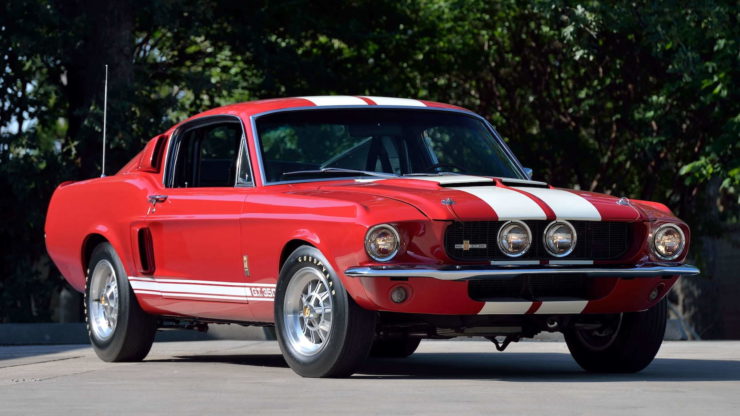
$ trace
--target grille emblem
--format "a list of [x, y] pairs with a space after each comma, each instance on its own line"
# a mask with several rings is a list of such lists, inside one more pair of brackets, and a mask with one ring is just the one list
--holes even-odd
[[455, 244], [455, 249], [461, 249], [464, 251], [468, 251], [471, 249], [486, 249], [488, 244], [484, 243], [471, 244], [469, 240], [463, 240], [463, 244]]

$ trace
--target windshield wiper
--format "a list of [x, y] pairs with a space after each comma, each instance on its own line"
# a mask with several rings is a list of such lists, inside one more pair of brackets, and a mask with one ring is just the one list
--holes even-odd
[[313, 177], [330, 176], [342, 177], [351, 176], [369, 176], [385, 178], [393, 178], [398, 176], [396, 175], [388, 173], [368, 171], [331, 167], [327, 167], [325, 168], [310, 170], [303, 170], [286, 172], [282, 173], [282, 177], [301, 176]]

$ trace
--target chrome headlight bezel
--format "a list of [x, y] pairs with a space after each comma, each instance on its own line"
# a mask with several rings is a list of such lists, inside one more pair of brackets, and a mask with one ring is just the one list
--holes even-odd
[[[399, 232], [392, 224], [380, 224], [369, 228], [365, 236], [365, 243], [364, 241], [365, 250], [369, 257], [374, 260], [380, 262], [386, 262], [391, 260], [399, 253], [402, 244]], [[374, 239], [373, 234], [384, 230], [390, 231], [395, 240], [395, 247], [389, 255], [384, 256], [378, 255], [378, 253], [373, 251], [372, 244]]]
[[[499, 249], [502, 253], [508, 257], [513, 258], [521, 257], [528, 252], [531, 247], [532, 243], [532, 233], [530, 229], [527, 224], [522, 221], [515, 220], [511, 220], [504, 223], [499, 229], [497, 236], [497, 245]], [[502, 245], [503, 236], [506, 229], [515, 226], [519, 226], [525, 230], [527, 235], [528, 240], [527, 244], [525, 248], [519, 252], [515, 253], [511, 253], [506, 250]]]
[[[571, 254], [574, 250], [576, 246], [577, 242], [577, 233], [574, 226], [569, 222], [565, 220], [556, 220], [548, 224], [543, 233], [543, 245], [546, 252], [550, 255], [554, 257], [559, 258], [565, 257]], [[563, 225], [569, 228], [572, 234], [572, 239], [571, 244], [569, 249], [561, 253], [557, 253], [552, 251], [549, 245], [549, 234], [553, 232], [557, 227]]]
[[[670, 261], [677, 259], [683, 254], [686, 247], [686, 239], [685, 234], [682, 229], [678, 225], [671, 223], [667, 223], [659, 226], [651, 235], [650, 242], [652, 252], [661, 260]], [[662, 255], [658, 249], [658, 245], [656, 241], [661, 234], [662, 233], [669, 229], [677, 231], [679, 235], [680, 239], [679, 247], [673, 255], [667, 256]]]

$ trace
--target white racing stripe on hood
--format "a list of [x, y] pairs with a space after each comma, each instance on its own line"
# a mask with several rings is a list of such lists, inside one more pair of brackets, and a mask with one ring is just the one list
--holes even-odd
[[518, 189], [533, 195], [540, 199], [554, 211], [557, 219], [572, 220], [599, 221], [602, 219], [600, 214], [593, 204], [584, 198], [576, 194], [566, 191], [554, 189], [525, 187], [515, 187]]
[[499, 220], [528, 219], [546, 219], [546, 214], [538, 204], [529, 197], [519, 192], [508, 189], [495, 186], [493, 179], [481, 176], [461, 175], [447, 175], [444, 176], [413, 177], [409, 179], [425, 180], [439, 183], [440, 185], [469, 184], [480, 184], [485, 186], [470, 186], [458, 187], [450, 186], [447, 188], [473, 195], [477, 197], [490, 206], [497, 215]]
[[424, 103], [418, 100], [405, 98], [384, 97], [370, 96], [363, 96], [364, 98], [368, 98], [374, 102], [378, 105], [397, 106], [427, 107]]
[[314, 105], [319, 106], [331, 106], [354, 105], [368, 105], [368, 103], [360, 98], [352, 96], [305, 96], [301, 97], [297, 97], [311, 101]]
[[515, 219], [528, 220], [542, 220], [546, 219], [546, 214], [538, 204], [528, 196], [512, 190], [493, 186], [469, 186], [467, 187], [458, 187], [448, 188], [474, 195], [489, 205], [495, 212], [499, 220], [511, 220]]

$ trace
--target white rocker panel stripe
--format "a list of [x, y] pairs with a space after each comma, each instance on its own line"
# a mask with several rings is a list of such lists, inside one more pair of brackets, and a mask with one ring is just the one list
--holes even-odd
[[495, 315], [499, 314], [512, 315], [523, 315], [528, 311], [533, 304], [533, 302], [527, 301], [504, 301], [502, 302], [485, 302], [485, 304], [478, 314], [481, 315]]
[[540, 199], [552, 209], [556, 215], [556, 219], [594, 221], [601, 221], [601, 216], [593, 204], [584, 198], [576, 194], [566, 191], [554, 189], [525, 187], [515, 187], [518, 189], [533, 195]]
[[360, 98], [353, 96], [305, 96], [301, 97], [297, 97], [311, 101], [314, 105], [319, 106], [335, 106], [358, 105], [368, 105], [368, 103]]
[[212, 281], [192, 280], [188, 279], [166, 278], [159, 278], [130, 276], [128, 280], [135, 280], [144, 282], [148, 282], [188, 284], [226, 286], [249, 287], [253, 286], [260, 287], [276, 287], [276, 284], [260, 283], [244, 283], [234, 282]]
[[405, 98], [384, 97], [372, 96], [363, 96], [363, 97], [371, 100], [378, 105], [397, 106], [425, 107], [427, 106], [422, 102], [418, 100]]
[[254, 301], [274, 301], [275, 284], [266, 284], [244, 283], [190, 280], [180, 279], [157, 279], [146, 277], [130, 276], [129, 281], [132, 288], [136, 294], [160, 295], [165, 297], [186, 298], [208, 300]]
[[513, 190], [491, 186], [468, 186], [470, 187], [449, 188], [471, 194], [482, 200], [490, 206], [495, 212], [499, 220], [543, 220], [547, 218], [545, 213], [539, 205], [529, 197]]
[[542, 305], [536, 310], [535, 314], [580, 314], [586, 307], [589, 301], [583, 300], [576, 300], [572, 301], [548, 301], [542, 302]]

